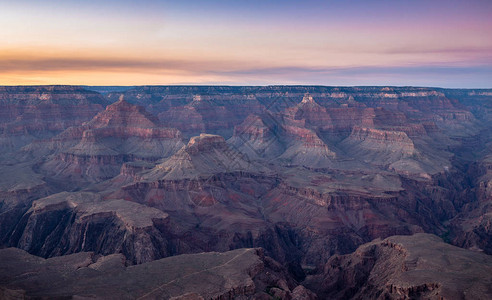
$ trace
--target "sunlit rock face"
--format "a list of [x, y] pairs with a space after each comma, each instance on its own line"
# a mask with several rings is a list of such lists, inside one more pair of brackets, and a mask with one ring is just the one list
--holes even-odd
[[[147, 263], [176, 255], [259, 247], [275, 266], [296, 283], [286, 285], [250, 275], [250, 279], [272, 297], [315, 297], [308, 289], [314, 290], [320, 297], [343, 297], [363, 286], [368, 292], [406, 295], [416, 291], [424, 296], [448, 295], [448, 282], [434, 283], [401, 280], [389, 287], [365, 286], [334, 269], [336, 264], [352, 268], [353, 256], [384, 247], [377, 242], [357, 248], [377, 238], [420, 233], [434, 234], [459, 247], [491, 254], [490, 225], [492, 130], [492, 92], [488, 90], [455, 90], [403, 87], [312, 87], [290, 86], [246, 87], [138, 87], [101, 94], [76, 87], [20, 87], [0, 89], [2, 144], [0, 187], [0, 242], [2, 247], [16, 247], [45, 258], [90, 252], [96, 257], [116, 255], [129, 265]], [[355, 288], [342, 295], [334, 292], [330, 282], [344, 279]], [[392, 261], [393, 251], [381, 250], [381, 254], [361, 263]], [[236, 287], [253, 295], [260, 290], [241, 284]], [[367, 275], [377, 269], [377, 264], [363, 272]], [[334, 255], [352, 255], [335, 261]], [[234, 295], [238, 289], [220, 290]], [[432, 238], [428, 244], [440, 246]]]

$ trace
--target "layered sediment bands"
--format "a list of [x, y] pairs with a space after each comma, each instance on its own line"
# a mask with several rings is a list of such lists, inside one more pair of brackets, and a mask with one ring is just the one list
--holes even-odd
[[15, 150], [29, 143], [34, 140], [51, 137], [71, 126], [77, 126], [90, 119], [108, 104], [106, 100], [98, 93], [71, 86], [34, 86], [32, 87], [0, 87], [0, 146], [4, 150]]
[[325, 129], [333, 128], [334, 124], [330, 115], [327, 111], [327, 109], [317, 104], [312, 96], [308, 94], [306, 94], [298, 105], [293, 108], [287, 110], [292, 116], [293, 118], [298, 120], [302, 119], [306, 121], [310, 125], [318, 128], [322, 130]]
[[333, 127], [332, 131], [338, 135], [348, 134], [354, 126], [370, 127], [374, 127], [375, 112], [373, 108], [346, 107], [342, 107], [340, 108], [330, 108], [327, 110], [331, 117], [333, 123]]
[[[278, 184], [278, 179], [246, 173], [235, 173], [205, 178], [200, 181], [179, 180], [165, 180], [157, 182], [143, 182], [123, 187], [123, 194], [114, 195], [156, 207], [169, 213], [171, 219], [186, 225], [181, 231], [173, 233], [189, 245], [196, 245], [203, 251], [222, 251], [230, 247], [264, 247], [269, 255], [282, 262], [317, 264], [322, 263], [333, 253], [348, 253], [354, 250], [356, 246], [377, 237], [385, 237], [396, 234], [408, 234], [422, 231], [421, 221], [410, 203], [402, 203], [399, 194], [380, 196], [352, 192], [340, 193], [323, 193], [314, 189], [296, 188], [285, 183]], [[177, 251], [192, 251], [188, 247]], [[192, 227], [194, 233], [186, 235]], [[244, 192], [251, 193], [247, 197]]]
[[89, 193], [60, 193], [34, 201], [31, 207], [23, 216], [13, 231], [8, 244], [25, 250], [35, 255], [46, 257], [50, 257], [86, 251], [92, 251], [96, 253], [105, 255], [115, 253], [122, 253], [131, 263], [142, 263], [168, 256], [168, 244], [164, 232], [168, 222], [168, 215], [158, 210], [123, 200], [103, 200], [97, 195]]
[[[110, 93], [98, 99], [117, 101], [82, 124], [63, 123], [63, 111], [49, 115], [59, 127], [68, 126], [22, 148], [18, 155], [2, 152], [1, 204], [0, 217], [1, 247], [16, 246], [46, 257], [84, 251], [94, 251], [102, 254], [121, 253], [133, 264], [166, 256], [207, 251], [224, 251], [245, 247], [264, 247], [267, 254], [287, 268], [292, 276], [301, 281], [305, 273], [312, 275], [334, 255], [350, 253], [363, 243], [397, 234], [434, 233], [459, 246], [491, 253], [491, 218], [490, 135], [492, 108], [490, 90], [455, 90], [403, 87], [323, 87], [281, 86], [257, 87], [134, 87], [120, 93]], [[337, 270], [348, 284], [336, 286], [346, 295], [372, 295], [374, 286], [364, 285], [384, 260], [364, 251], [374, 259], [359, 263], [360, 274]], [[391, 297], [397, 294], [431, 296], [445, 291], [446, 283], [408, 281], [408, 285], [395, 282], [374, 292]], [[264, 290], [269, 296], [283, 298], [294, 297], [294, 290], [275, 283]], [[33, 113], [18, 117], [30, 127], [51, 128]], [[8, 110], [0, 113], [6, 124], [14, 124], [18, 112], [10, 101]], [[22, 137], [18, 146], [33, 138], [33, 132], [20, 130], [6, 138]], [[57, 102], [47, 96], [36, 95], [26, 104], [43, 107], [43, 101]], [[68, 96], [55, 105], [82, 105], [85, 100], [71, 100]], [[331, 288], [318, 291], [323, 298], [333, 295]], [[60, 191], [79, 191], [71, 194], [46, 196]], [[349, 288], [353, 284], [367, 287], [363, 292]], [[97, 101], [86, 94], [88, 107]], [[223, 291], [236, 296], [235, 288]], [[329, 286], [338, 279], [319, 284]], [[174, 296], [187, 298], [185, 291]], [[384, 250], [391, 260], [393, 252]], [[123, 94], [126, 100], [116, 100]]]
[[280, 136], [280, 125], [269, 115], [249, 115], [243, 123], [234, 127], [234, 132], [232, 137], [227, 141], [231, 144], [252, 159], [259, 157], [265, 157], [270, 158], [279, 156], [280, 154], [284, 152], [285, 148]]
[[476, 299], [484, 299], [492, 297], [492, 292], [489, 287], [492, 282], [490, 275], [492, 268], [492, 257], [446, 244], [436, 236], [425, 234], [417, 234], [412, 236], [397, 236], [375, 241], [361, 246], [352, 254], [342, 256], [334, 255], [324, 267], [322, 274], [309, 277], [305, 282], [307, 286], [317, 292], [322, 298], [337, 299], [381, 298], [390, 299], [411, 298], [440, 299], [462, 299], [465, 294], [467, 298]]
[[286, 125], [283, 127], [287, 137], [290, 141], [285, 152], [279, 157], [282, 160], [287, 160], [290, 164], [297, 165], [301, 165], [311, 167], [316, 167], [320, 168], [327, 167], [332, 165], [332, 160], [336, 157], [336, 153], [330, 150], [327, 145], [323, 142], [313, 130], [296, 126]]
[[129, 161], [153, 161], [170, 156], [182, 147], [181, 133], [177, 129], [160, 127], [158, 119], [154, 116], [145, 111], [143, 107], [136, 106], [127, 102], [122, 98], [117, 102], [108, 106], [105, 111], [98, 114], [90, 121], [77, 128], [71, 128], [50, 140], [51, 144], [49, 148], [53, 150], [55, 154], [53, 158], [44, 164], [42, 168], [51, 176], [72, 181], [77, 180], [96, 182], [109, 179], [118, 175], [122, 164]]
[[301, 262], [308, 265], [316, 265], [324, 263], [330, 256], [336, 253], [350, 253], [359, 245], [378, 237], [386, 237], [397, 234], [409, 234], [423, 231], [414, 213], [407, 207], [408, 203], [400, 203], [401, 199], [397, 196], [375, 197], [377, 196], [336, 193], [321, 196], [311, 190], [280, 186], [265, 196], [264, 213], [268, 220], [273, 223], [281, 223], [295, 231], [299, 241], [297, 245], [301, 254]]
[[254, 95], [212, 95], [214, 96], [196, 94], [188, 105], [172, 107], [165, 111], [159, 113], [159, 118], [165, 125], [177, 128], [190, 137], [204, 132], [222, 135], [228, 139], [232, 134], [232, 129], [237, 125], [244, 121], [247, 116], [252, 113], [261, 113], [266, 109], [259, 103]]
[[343, 142], [343, 146], [349, 151], [351, 152], [354, 157], [359, 155], [364, 156], [369, 155], [380, 160], [386, 161], [386, 163], [392, 162], [403, 158], [410, 157], [417, 154], [413, 141], [409, 138], [405, 132], [399, 131], [392, 131], [369, 128], [361, 127], [354, 127], [349, 137]]
[[187, 133], [188, 131], [192, 135], [198, 133], [206, 132], [205, 123], [201, 114], [194, 107], [187, 106], [183, 107], [177, 107], [161, 113], [159, 115], [160, 120], [165, 124], [171, 125], [183, 132]]
[[158, 165], [145, 176], [145, 180], [150, 181], [161, 179], [200, 178], [200, 176], [209, 177], [214, 174], [219, 173], [225, 173], [241, 171], [267, 172], [268, 170], [259, 164], [251, 162], [244, 154], [233, 148], [228, 145], [223, 137], [217, 135], [205, 134], [201, 134], [200, 136], [192, 137], [189, 141], [187, 145], [183, 147], [175, 154], [162, 163]]

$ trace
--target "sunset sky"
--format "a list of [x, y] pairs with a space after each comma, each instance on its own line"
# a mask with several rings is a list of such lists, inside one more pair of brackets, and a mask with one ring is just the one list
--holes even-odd
[[35, 84], [129, 85], [188, 84], [262, 85], [275, 84], [358, 85], [408, 85], [475, 88], [482, 87], [492, 88], [492, 0], [409, 0], [405, 1], [329, 0], [319, 1], [255, 0], [95, 1], [0, 1], [0, 85]]

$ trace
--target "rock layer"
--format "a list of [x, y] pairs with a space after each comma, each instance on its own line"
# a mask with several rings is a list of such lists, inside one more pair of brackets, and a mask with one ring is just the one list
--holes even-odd
[[121, 166], [125, 162], [142, 160], [153, 161], [170, 156], [183, 146], [180, 133], [177, 129], [160, 127], [159, 122], [156, 117], [146, 112], [144, 108], [128, 103], [122, 98], [117, 102], [108, 106], [105, 111], [98, 114], [90, 121], [77, 128], [71, 128], [51, 140], [51, 147], [55, 152], [54, 158], [45, 163], [43, 167], [51, 176], [71, 180], [81, 179], [94, 182], [112, 178], [119, 174]]
[[444, 243], [438, 237], [427, 234], [417, 234], [412, 236], [397, 236], [375, 241], [361, 246], [352, 254], [343, 256], [333, 256], [326, 264], [321, 275], [316, 275], [308, 278], [306, 284], [318, 293], [322, 298], [337, 299], [464, 299], [489, 299], [492, 295], [490, 287], [492, 283], [492, 257], [480, 253], [462, 249]]

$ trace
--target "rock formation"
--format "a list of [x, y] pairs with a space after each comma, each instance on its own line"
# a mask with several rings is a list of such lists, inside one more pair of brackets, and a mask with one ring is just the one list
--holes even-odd
[[[112, 88], [94, 88], [100, 93], [79, 87], [49, 86], [45, 87], [0, 87], [0, 143], [3, 150], [0, 155], [0, 248], [17, 247], [49, 260], [93, 251], [89, 269], [112, 269], [122, 259], [126, 265], [145, 264], [182, 254], [262, 247], [266, 257], [256, 254], [270, 270], [284, 270], [296, 283], [266, 283], [263, 275], [240, 277], [256, 286], [247, 297], [310, 298], [309, 288], [316, 290], [320, 298], [383, 294], [389, 297], [455, 295], [447, 280], [430, 283], [421, 278], [435, 278], [428, 271], [400, 271], [394, 250], [374, 242], [352, 254], [359, 246], [374, 239], [425, 232], [438, 235], [456, 246], [491, 254], [491, 166], [492, 92], [488, 90], [462, 90], [404, 87], [344, 87], [288, 86], [246, 87], [207, 86], [127, 87], [119, 91]], [[232, 295], [245, 288], [234, 280], [226, 289], [219, 279], [207, 292], [182, 289], [167, 296], [179, 299]], [[29, 289], [13, 284], [16, 279], [0, 287], [2, 295], [43, 295], [38, 288]], [[450, 250], [426, 235], [416, 235], [432, 249]], [[427, 256], [399, 237], [391, 238], [422, 257]], [[396, 278], [392, 286], [381, 285], [376, 274]], [[307, 282], [320, 283], [319, 288], [298, 286], [308, 275]], [[364, 272], [356, 276], [352, 272], [354, 261]], [[345, 266], [348, 273], [333, 269], [338, 263]], [[82, 294], [67, 287], [65, 296]], [[392, 265], [383, 273], [384, 256]]]
[[156, 117], [146, 112], [144, 108], [128, 103], [121, 97], [119, 101], [108, 106], [105, 111], [99, 113], [90, 121], [78, 127], [68, 129], [64, 132], [50, 140], [50, 148], [54, 150], [55, 156], [42, 166], [51, 176], [73, 180], [81, 179], [95, 182], [112, 178], [119, 174], [121, 166], [124, 162], [140, 160], [155, 161], [170, 156], [182, 147], [181, 133], [177, 129], [161, 127]]
[[[16, 248], [0, 249], [0, 259], [5, 263], [0, 266], [0, 294], [2, 298], [18, 297], [31, 298], [67, 298], [156, 299], [233, 299], [237, 298], [252, 299], [279, 297], [283, 299], [314, 300], [316, 296], [294, 281], [283, 268], [262, 253], [261, 249], [242, 249], [221, 253], [214, 252], [176, 256], [150, 262], [136, 266], [125, 267], [123, 256], [118, 254], [99, 256], [91, 252], [82, 252], [75, 254], [47, 259], [36, 257]], [[26, 278], [25, 274], [33, 274]]]
[[322, 298], [337, 299], [466, 299], [487, 299], [492, 297], [491, 283], [492, 257], [481, 253], [463, 249], [446, 244], [442, 240], [435, 236], [427, 234], [417, 234], [412, 236], [396, 236], [362, 245], [352, 254], [341, 256], [335, 255], [328, 261], [320, 275], [310, 276], [305, 283], [307, 287], [317, 292]]
[[51, 137], [71, 126], [77, 126], [89, 120], [109, 103], [98, 93], [72, 86], [32, 86], [28, 87], [15, 86], [11, 87], [0, 87], [0, 148], [2, 152], [9, 151], [15, 151], [33, 141]]
[[90, 193], [68, 193], [64, 192], [34, 201], [17, 224], [10, 232], [2, 227], [1, 233], [4, 238], [9, 236], [9, 243], [36, 255], [50, 257], [86, 251], [93, 251], [98, 254], [106, 255], [116, 253], [124, 253], [127, 259], [133, 263], [140, 263], [154, 260], [169, 255], [168, 244], [165, 233], [168, 215], [161, 211], [132, 202], [116, 199], [103, 200], [99, 195]]

